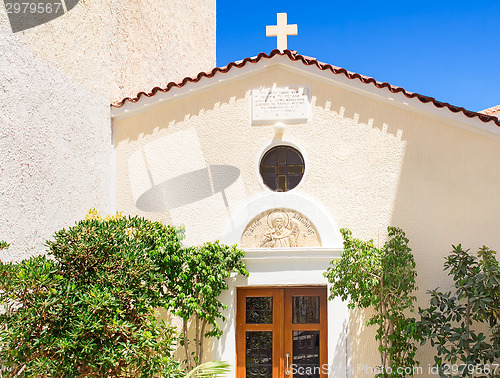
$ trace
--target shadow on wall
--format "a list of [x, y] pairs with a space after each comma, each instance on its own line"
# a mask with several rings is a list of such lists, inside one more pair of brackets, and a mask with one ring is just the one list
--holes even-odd
[[228, 202], [224, 191], [238, 179], [240, 175], [240, 170], [234, 166], [218, 165], [210, 165], [210, 166], [183, 174], [168, 180], [151, 188], [143, 193], [136, 201], [136, 207], [140, 210], [148, 212], [164, 212], [168, 209], [173, 209], [205, 199], [217, 193], [221, 193], [226, 206], [228, 206]]
[[378, 325], [367, 326], [366, 323], [374, 313], [371, 309], [365, 309], [355, 308], [350, 310], [349, 325], [349, 335], [350, 343], [349, 347], [350, 357], [350, 367], [355, 377], [373, 377], [373, 372], [370, 374], [368, 367], [374, 368], [380, 365], [380, 355], [378, 351], [378, 343], [375, 338]]
[[[184, 224], [187, 231], [185, 243], [192, 244], [199, 244], [219, 238], [232, 206], [245, 199], [245, 190], [239, 169], [227, 161], [222, 164], [210, 164], [207, 157], [207, 151], [203, 149], [198, 132], [193, 126], [154, 138], [135, 149], [128, 158], [128, 175], [134, 208], [140, 211], [159, 214], [169, 219], [165, 221], [175, 224]], [[218, 221], [207, 222], [207, 218]]]
[[346, 376], [346, 372], [348, 368], [346, 356], [349, 356], [348, 352], [349, 328], [349, 321], [345, 319], [342, 325], [342, 329], [341, 333], [338, 337], [334, 349], [332, 361], [330, 361], [329, 370], [329, 375], [336, 377], [342, 377]]
[[[172, 313], [164, 308], [158, 308], [158, 318], [164, 321], [176, 330], [180, 337], [182, 336], [183, 328], [183, 322], [182, 318], [172, 314]], [[190, 341], [189, 349], [190, 353], [195, 353], [196, 349], [196, 346], [194, 341], [196, 333], [196, 325], [193, 317], [188, 323], [188, 337]], [[185, 347], [177, 343], [174, 347], [173, 359], [176, 361], [182, 362], [182, 367], [186, 368], [186, 354]], [[204, 338], [204, 342], [203, 346], [204, 350], [202, 363], [213, 360], [211, 353], [214, 343], [214, 338]]]
[[[344, 89], [335, 88], [335, 90], [327, 91], [318, 91], [312, 98], [312, 105], [317, 106], [345, 120], [352, 120], [352, 124], [370, 129], [376, 129], [385, 134], [391, 135], [399, 139], [403, 136], [400, 128], [403, 118], [399, 117], [401, 111], [392, 105], [386, 105], [377, 100], [372, 99]], [[385, 107], [390, 110], [386, 113], [378, 111], [380, 107]]]
[[[443, 270], [445, 258], [451, 250], [451, 245], [461, 244], [475, 252], [481, 245], [486, 245], [496, 250], [500, 249], [500, 234], [497, 227], [500, 222], [500, 170], [500, 142], [496, 136], [489, 137], [421, 116], [413, 123], [404, 124], [403, 130], [407, 144], [391, 218], [391, 224], [403, 228], [410, 242], [417, 268], [418, 306], [425, 307], [429, 306], [429, 296], [425, 291], [437, 288], [446, 292], [452, 287], [452, 281]], [[434, 349], [428, 344], [419, 348], [418, 358], [423, 366], [433, 363]]]
[[[141, 140], [150, 137], [167, 130], [180, 131], [184, 126], [193, 127], [189, 123], [199, 118], [203, 118], [207, 120], [213, 117], [217, 117], [217, 123], [221, 128], [225, 125], [230, 125], [236, 127], [236, 121], [244, 124], [248, 124], [249, 120], [242, 117], [236, 120], [230, 115], [225, 119], [220, 118], [221, 114], [216, 111], [227, 108], [239, 100], [247, 98], [248, 89], [239, 87], [234, 84], [228, 84], [223, 86], [224, 90], [197, 93], [186, 99], [173, 100], [173, 105], [160, 106], [148, 110], [145, 114], [141, 114], [120, 121], [120, 127], [115, 129], [115, 143], [118, 145], [123, 142], [129, 142]], [[180, 127], [174, 130], [174, 126]]]

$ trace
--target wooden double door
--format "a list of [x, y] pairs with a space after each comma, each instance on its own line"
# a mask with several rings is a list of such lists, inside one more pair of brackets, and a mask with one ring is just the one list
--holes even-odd
[[265, 378], [327, 378], [327, 287], [281, 287], [265, 288], [237, 288], [237, 327], [236, 332], [237, 356], [237, 378], [250, 378], [254, 377]]

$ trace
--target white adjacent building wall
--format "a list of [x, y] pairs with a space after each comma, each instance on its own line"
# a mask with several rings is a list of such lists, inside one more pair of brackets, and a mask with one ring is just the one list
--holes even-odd
[[216, 0], [168, 1], [112, 1], [82, 1], [65, 15], [45, 24], [17, 33], [12, 32], [4, 6], [0, 3], [0, 237], [12, 245], [0, 255], [1, 260], [16, 260], [44, 252], [43, 242], [60, 228], [69, 226], [83, 217], [90, 208], [96, 208], [104, 213], [114, 211], [114, 186], [113, 147], [109, 104], [114, 101], [174, 81], [215, 66]]

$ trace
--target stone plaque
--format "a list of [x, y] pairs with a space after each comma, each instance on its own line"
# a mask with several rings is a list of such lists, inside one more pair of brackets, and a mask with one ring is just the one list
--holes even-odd
[[290, 122], [294, 123], [307, 122], [309, 118], [309, 96], [307, 88], [264, 88], [252, 90], [252, 97], [251, 114], [252, 124], [258, 125], [267, 124], [273, 124], [277, 122]]
[[243, 233], [240, 244], [241, 248], [283, 248], [306, 247], [317, 247], [321, 246], [320, 238], [316, 229], [312, 223], [303, 215], [297, 211], [286, 209], [274, 209], [262, 213], [255, 217], [248, 225]]

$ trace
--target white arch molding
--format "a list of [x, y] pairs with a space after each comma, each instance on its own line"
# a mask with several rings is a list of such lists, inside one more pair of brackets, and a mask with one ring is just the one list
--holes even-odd
[[322, 246], [313, 249], [320, 249], [337, 250], [342, 249], [342, 238], [336, 222], [327, 209], [319, 202], [309, 197], [294, 191], [282, 193], [272, 192], [262, 193], [248, 200], [245, 204], [235, 211], [225, 227], [224, 234], [220, 241], [226, 244], [238, 244], [247, 225], [258, 215], [266, 211], [278, 208], [284, 208], [294, 210], [302, 214], [312, 222], [316, 229], [320, 237]]
[[[242, 248], [245, 252], [244, 260], [249, 273], [249, 277], [235, 276], [228, 280], [228, 289], [220, 297], [221, 301], [229, 307], [224, 314], [227, 320], [221, 323], [222, 337], [214, 346], [214, 359], [232, 361], [236, 353], [236, 319], [237, 297], [236, 292], [238, 287], [286, 287], [290, 286], [303, 287], [314, 285], [326, 286], [328, 292], [331, 286], [323, 275], [332, 259], [340, 257], [342, 250], [342, 239], [336, 222], [327, 209], [319, 202], [295, 190], [286, 193], [265, 192], [251, 198], [234, 212], [227, 224], [221, 242], [231, 245], [238, 244], [248, 224], [260, 214], [276, 208], [292, 210], [302, 214], [314, 225], [322, 243], [321, 247], [269, 248]], [[347, 377], [348, 357], [346, 351], [348, 347], [349, 315], [347, 304], [336, 298], [328, 301], [327, 309], [328, 337], [328, 356], [329, 378]]]

